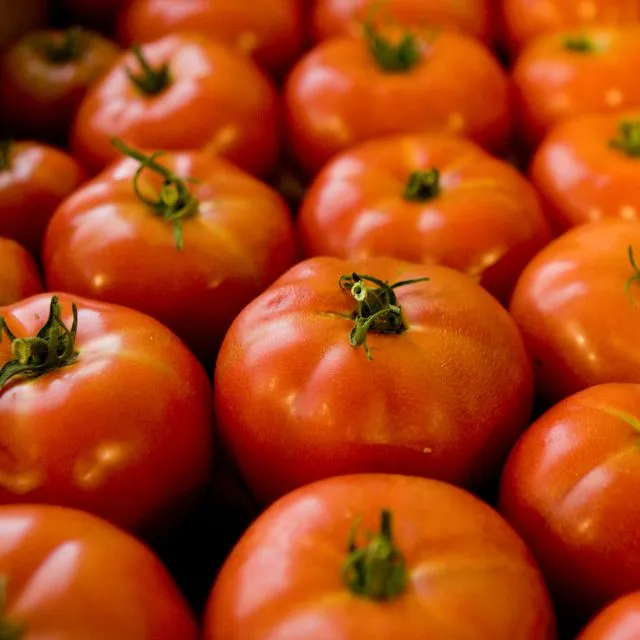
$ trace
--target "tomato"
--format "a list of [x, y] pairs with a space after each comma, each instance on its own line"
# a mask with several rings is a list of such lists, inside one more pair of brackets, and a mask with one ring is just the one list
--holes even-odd
[[508, 80], [498, 62], [485, 47], [470, 37], [450, 32], [397, 33], [377, 30], [370, 26], [362, 38], [343, 37], [326, 41], [307, 54], [294, 68], [285, 87], [285, 101], [291, 150], [295, 159], [307, 173], [315, 173], [336, 153], [365, 140], [394, 133], [443, 132], [464, 134], [492, 150], [502, 150], [508, 143], [511, 128]]
[[630, 591], [640, 589], [640, 548], [637, 543], [637, 532], [640, 525], [640, 501], [636, 496], [636, 488], [640, 478], [640, 457], [637, 452], [640, 439], [640, 384], [611, 383], [591, 387], [565, 399], [539, 418], [523, 435], [508, 459], [501, 484], [500, 510], [523, 538], [539, 562], [558, 606], [578, 617], [590, 616], [609, 601]]
[[470, 494], [441, 482], [396, 475], [354, 475], [325, 480], [299, 489], [271, 506], [246, 532], [228, 558], [216, 582], [207, 607], [204, 640], [264, 640], [268, 638], [322, 640], [458, 638], [490, 638], [494, 640], [551, 640], [556, 637], [552, 608], [541, 577], [526, 547], [497, 513]]
[[578, 116], [556, 126], [543, 141], [533, 158], [530, 173], [532, 181], [543, 198], [545, 208], [558, 231], [564, 231], [573, 226], [609, 217], [637, 220], [640, 216], [640, 195], [637, 188], [637, 172], [640, 165], [640, 118], [637, 112], [631, 113]]
[[492, 157], [474, 144], [461, 138], [442, 134], [393, 137], [369, 142], [343, 152], [323, 169], [309, 189], [298, 220], [300, 233], [307, 255], [330, 255], [350, 259], [359, 259], [377, 255], [387, 255], [413, 262], [440, 263], [468, 273], [502, 301], [507, 302], [520, 271], [551, 237], [534, 190], [510, 165]]
[[534, 148], [554, 125], [572, 116], [611, 112], [623, 109], [640, 107], [640, 88], [634, 71], [640, 64], [640, 26], [623, 27], [593, 27], [542, 36], [526, 47], [517, 61], [512, 73], [516, 106], [519, 112], [519, 124], [524, 145]]
[[42, 30], [28, 33], [4, 54], [0, 62], [0, 113], [5, 129], [14, 136], [33, 137], [43, 140], [65, 143], [74, 116], [89, 87], [101, 77], [117, 59], [120, 51], [116, 45], [98, 34], [75, 27], [66, 31]]
[[[3, 338], [0, 344], [0, 446], [2, 466], [0, 477], [0, 503], [44, 503], [79, 508], [103, 517], [124, 528], [146, 533], [180, 508], [208, 481], [211, 471], [211, 435], [210, 387], [204, 369], [175, 335], [157, 321], [132, 309], [70, 296], [42, 294], [1, 309]], [[74, 327], [73, 303], [77, 304], [77, 322]]]
[[252, 55], [261, 67], [278, 76], [283, 74], [295, 60], [302, 47], [303, 34], [301, 0], [254, 0], [250, 3], [233, 0], [194, 0], [177, 4], [174, 0], [132, 0], [120, 18], [120, 40], [127, 44], [151, 41], [175, 31], [183, 30], [200, 31], [217, 40], [237, 48], [245, 54]]
[[0, 634], [3, 638], [19, 640], [63, 638], [67, 640], [168, 640], [197, 640], [199, 636], [196, 624], [185, 602], [167, 571], [153, 553], [138, 540], [100, 519], [83, 512], [51, 506], [19, 506], [0, 507], [0, 586], [3, 608], [0, 623]]
[[214, 386], [218, 427], [223, 441], [251, 491], [264, 504], [303, 484], [334, 475], [359, 472], [385, 472], [427, 476], [474, 488], [481, 487], [498, 467], [530, 417], [533, 378], [522, 340], [511, 318], [498, 302], [468, 277], [447, 267], [416, 265], [385, 257], [355, 262], [326, 257], [309, 259], [292, 268], [239, 314], [226, 335], [217, 361]]
[[[510, 310], [521, 330], [535, 363], [537, 390], [549, 404], [589, 386], [609, 382], [639, 382], [637, 327], [640, 320], [640, 294], [637, 283], [629, 281], [639, 274], [629, 261], [628, 246], [640, 251], [640, 225], [633, 221], [609, 219], [575, 228], [551, 243], [536, 256], [523, 272], [513, 294]], [[631, 285], [625, 295], [626, 282]]]
[[577, 640], [636, 640], [640, 626], [640, 591], [636, 591], [620, 598], [608, 606], [596, 616], [580, 634]]
[[0, 237], [0, 305], [7, 305], [43, 291], [43, 287], [36, 263], [31, 255], [18, 243], [10, 239]]
[[541, 35], [573, 28], [612, 25], [624, 25], [640, 21], [640, 6], [636, 0], [591, 0], [584, 2], [573, 0], [501, 0], [505, 39], [508, 47], [513, 54], [517, 54], [525, 45]]
[[36, 257], [40, 255], [41, 244], [45, 229], [54, 211], [63, 199], [78, 188], [86, 179], [85, 172], [74, 158], [60, 150], [37, 142], [24, 141], [12, 143], [8, 142], [0, 143], [0, 236], [14, 239], [27, 248]]
[[212, 154], [220, 154], [252, 173], [261, 174], [269, 173], [274, 167], [278, 154], [277, 97], [273, 86], [252, 61], [234, 50], [198, 34], [176, 33], [147, 44], [123, 55], [112, 69], [89, 93], [79, 109], [72, 133], [72, 146], [78, 158], [95, 173], [120, 156], [109, 140], [115, 135], [138, 147], [177, 150], [202, 148]]
[[492, 44], [494, 37], [494, 24], [491, 16], [493, 0], [469, 0], [463, 3], [456, 0], [389, 0], [382, 4], [372, 0], [315, 0], [312, 15], [312, 28], [315, 41], [319, 41], [346, 34], [358, 35], [365, 21], [372, 19], [381, 24], [392, 20], [405, 26], [422, 27], [426, 26], [443, 27], [449, 30], [457, 30], [482, 40], [487, 44]]
[[47, 0], [21, 0], [19, 3], [14, 0], [0, 0], [0, 15], [4, 18], [0, 22], [0, 51], [17, 39], [32, 29], [42, 26], [47, 23], [48, 11]]

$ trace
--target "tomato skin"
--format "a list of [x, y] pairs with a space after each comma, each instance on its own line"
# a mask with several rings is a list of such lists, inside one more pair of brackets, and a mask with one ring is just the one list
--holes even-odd
[[[640, 26], [631, 25], [624, 27], [593, 27], [541, 36], [523, 50], [512, 71], [515, 104], [518, 114], [522, 141], [527, 148], [535, 148], [552, 127], [562, 121], [575, 116], [597, 113], [609, 113], [625, 109], [640, 107], [640, 88], [633, 70], [640, 65]], [[585, 38], [598, 48], [593, 51], [574, 51], [567, 49], [564, 42], [567, 37]]]
[[640, 592], [636, 591], [620, 598], [609, 605], [597, 615], [581, 633], [576, 640], [633, 640], [637, 638], [640, 625]]
[[43, 291], [43, 287], [36, 263], [27, 250], [11, 239], [0, 237], [0, 305], [7, 305]]
[[282, 75], [295, 60], [301, 49], [303, 36], [301, 0], [255, 0], [251, 3], [239, 3], [235, 0], [192, 0], [188, 3], [177, 3], [173, 0], [133, 0], [121, 14], [119, 31], [121, 41], [126, 44], [146, 42], [159, 38], [172, 32], [185, 30], [202, 32], [213, 38], [254, 57], [260, 66], [269, 72], [278, 76]]
[[637, 364], [640, 355], [637, 344], [637, 330], [639, 314], [637, 283], [630, 287], [631, 300], [625, 293], [625, 282], [635, 274], [628, 257], [628, 246], [640, 247], [640, 226], [634, 221], [608, 219], [572, 229], [542, 250], [524, 270], [515, 288], [510, 307], [511, 314], [517, 322], [535, 364], [536, 389], [548, 405], [589, 386], [610, 382], [640, 382]]
[[[503, 302], [507, 302], [520, 272], [530, 260], [550, 239], [549, 229], [534, 190], [513, 167], [492, 157], [470, 141], [442, 134], [392, 137], [368, 142], [344, 152], [332, 160], [318, 175], [308, 191], [298, 219], [298, 227], [306, 255], [331, 255], [348, 259], [360, 259], [378, 255], [387, 255], [408, 261], [443, 264], [467, 273], [478, 281]], [[435, 168], [439, 171], [440, 193], [422, 202], [409, 200], [402, 196], [412, 172]]]
[[10, 144], [7, 167], [0, 169], [0, 236], [14, 239], [30, 251], [34, 257], [39, 257], [43, 237], [46, 227], [54, 211], [64, 198], [77, 189], [86, 179], [85, 172], [75, 159], [66, 153], [53, 147], [32, 141], [21, 141]]
[[[491, 638], [497, 640], [550, 640], [556, 637], [552, 609], [541, 577], [525, 546], [494, 510], [464, 491], [437, 481], [394, 475], [354, 475], [325, 480], [302, 488], [283, 498], [264, 512], [243, 536], [225, 564], [215, 584], [207, 608], [203, 640], [273, 639], [339, 640], [403, 638], [407, 640], [430, 638]], [[379, 514], [382, 508], [392, 511], [394, 544], [404, 555], [410, 582], [402, 594], [382, 604], [353, 595], [341, 581], [341, 569], [346, 556], [350, 529], [356, 519], [361, 518], [360, 530], [378, 531]]]
[[[335, 154], [365, 140], [390, 134], [430, 132], [463, 134], [495, 152], [507, 147], [511, 133], [510, 99], [507, 78], [497, 61], [487, 49], [472, 38], [452, 32], [442, 32], [436, 35], [416, 33], [422, 58], [412, 69], [402, 72], [385, 72], [378, 65], [363, 38], [342, 37], [324, 42], [303, 57], [294, 68], [285, 87], [285, 108], [291, 149], [295, 160], [308, 174], [314, 174]], [[492, 95], [491, 102], [484, 99], [485, 95]], [[394, 33], [389, 33], [390, 40], [394, 41]], [[473, 93], [468, 91], [469, 86], [475, 87]]]
[[[498, 302], [468, 277], [445, 267], [415, 265], [386, 257], [356, 262], [319, 256], [294, 266], [239, 314], [226, 334], [216, 365], [214, 388], [218, 428], [229, 452], [258, 501], [268, 503], [299, 486], [325, 477], [358, 472], [385, 472], [427, 476], [474, 488], [483, 484], [500, 463], [530, 417], [533, 378], [521, 338], [511, 318]], [[355, 271], [393, 282], [428, 276], [431, 280], [396, 289], [408, 328], [401, 336], [369, 333], [370, 361], [362, 348], [353, 348], [348, 340], [353, 321], [335, 314], [351, 314], [355, 307], [352, 295], [337, 284], [340, 276]]]
[[32, 29], [46, 25], [48, 14], [48, 5], [47, 0], [22, 0], [19, 4], [13, 0], [0, 0], [0, 14], [4, 18], [0, 22], [0, 51], [2, 51], [9, 45]]
[[21, 505], [0, 507], [0, 572], [7, 578], [5, 618], [26, 625], [24, 638], [63, 638], [67, 640], [175, 640], [198, 640], [198, 630], [186, 603], [166, 570], [155, 555], [142, 543], [106, 522], [83, 512], [51, 506]]
[[[0, 395], [0, 447], [3, 459], [0, 480], [0, 504], [33, 502], [73, 507], [94, 513], [125, 529], [144, 532], [161, 522], [172, 510], [204, 487], [210, 478], [212, 449], [210, 387], [204, 369], [178, 338], [157, 321], [134, 310], [59, 293], [65, 323], [71, 327], [71, 300], [78, 305], [77, 361], [31, 380], [17, 378], [5, 385]], [[17, 337], [35, 335], [47, 318], [51, 294], [42, 294], [0, 309], [0, 314]], [[9, 339], [0, 341], [0, 365], [12, 358]]]
[[589, 388], [562, 401], [537, 420], [523, 435], [509, 457], [503, 473], [500, 492], [500, 511], [521, 535], [539, 562], [557, 604], [582, 619], [589, 617], [611, 600], [640, 587], [640, 549], [637, 543], [637, 531], [640, 524], [640, 504], [634, 495], [640, 475], [640, 460], [637, 450], [640, 433], [640, 384], [610, 383]]
[[115, 136], [136, 147], [172, 150], [199, 149], [225, 157], [251, 173], [264, 176], [274, 168], [278, 152], [277, 96], [271, 83], [250, 60], [232, 49], [196, 33], [176, 33], [142, 45], [142, 52], [154, 68], [168, 62], [172, 81], [167, 88], [155, 95], [144, 95], [127, 76], [126, 69], [140, 69], [131, 52], [125, 53], [106, 76], [90, 91], [80, 107], [72, 132], [72, 147], [76, 156], [94, 173], [120, 157], [109, 138]]

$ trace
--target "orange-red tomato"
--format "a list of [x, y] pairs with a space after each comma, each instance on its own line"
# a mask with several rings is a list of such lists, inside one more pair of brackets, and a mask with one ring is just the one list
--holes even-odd
[[4, 237], [0, 237], [0, 305], [7, 305], [44, 291], [36, 263], [28, 251], [15, 241]]
[[599, 613], [579, 635], [577, 640], [637, 640], [640, 627], [640, 591], [635, 591], [616, 600]]
[[264, 512], [243, 536], [225, 563], [212, 591], [206, 613], [204, 640], [266, 640], [270, 638], [317, 640], [356, 640], [485, 638], [495, 640], [554, 640], [556, 635], [553, 611], [541, 576], [527, 548], [502, 518], [486, 504], [460, 489], [436, 481], [395, 475], [353, 475], [326, 480], [304, 487], [281, 499]]
[[266, 70], [279, 76], [289, 68], [301, 50], [303, 38], [302, 13], [301, 3], [309, 0], [254, 0], [248, 1], [228, 0], [190, 0], [186, 3], [173, 0], [132, 0], [122, 14], [120, 20], [120, 38], [126, 44], [151, 41], [175, 31], [187, 30], [200, 31], [245, 53], [253, 56], [260, 66]]
[[131, 51], [123, 55], [109, 73], [90, 91], [80, 107], [72, 133], [72, 148], [79, 159], [95, 173], [120, 156], [110, 141], [113, 135], [134, 146], [144, 148], [161, 148], [170, 150], [203, 149], [207, 152], [224, 156], [251, 173], [266, 174], [274, 168], [278, 152], [277, 95], [271, 83], [252, 61], [233, 49], [196, 33], [177, 33], [143, 45], [138, 56]]
[[[379, 471], [433, 477], [477, 489], [496, 471], [529, 418], [533, 391], [531, 369], [520, 334], [508, 313], [494, 298], [466, 276], [444, 266], [415, 265], [388, 257], [355, 262], [320, 256], [297, 264], [239, 314], [226, 334], [217, 362], [214, 386], [218, 428], [230, 454], [258, 501], [270, 502], [290, 490], [315, 480], [344, 473]], [[430, 279], [392, 288], [393, 284], [426, 277]]]
[[531, 179], [542, 197], [545, 210], [560, 233], [573, 226], [610, 217], [638, 220], [640, 216], [640, 191], [638, 187], [638, 171], [640, 167], [640, 115], [637, 111], [620, 114], [607, 114], [576, 117], [557, 125], [544, 140], [534, 156], [530, 170]]
[[33, 137], [44, 140], [66, 143], [69, 130], [77, 110], [89, 87], [97, 81], [112, 65], [118, 57], [119, 49], [115, 44], [96, 33], [70, 27], [67, 31], [43, 30], [28, 33], [7, 51], [0, 61], [0, 119], [4, 127], [12, 136]]
[[[629, 245], [640, 255], [640, 225], [634, 221], [609, 219], [574, 228], [545, 247], [524, 270], [513, 294], [510, 310], [521, 330], [535, 366], [538, 391], [550, 404], [587, 387], [608, 382], [640, 382], [640, 347], [637, 337], [637, 330], [640, 319], [640, 285], [629, 280], [640, 276], [628, 258]], [[624, 288], [629, 283], [627, 296]]]
[[517, 61], [512, 73], [515, 99], [522, 141], [526, 147], [535, 147], [554, 125], [572, 116], [610, 112], [622, 109], [640, 107], [640, 87], [634, 70], [640, 67], [640, 26], [622, 27], [593, 27], [542, 36], [526, 47]]
[[507, 77], [498, 62], [484, 46], [472, 38], [452, 32], [417, 32], [410, 34], [398, 30], [380, 31], [373, 29], [361, 38], [344, 37], [326, 41], [307, 54], [294, 68], [285, 87], [285, 102], [290, 143], [295, 160], [309, 173], [315, 173], [335, 154], [355, 144], [372, 138], [394, 133], [443, 132], [462, 134], [493, 150], [500, 150], [507, 146], [511, 131], [511, 117]]
[[520, 272], [530, 260], [550, 239], [549, 230], [534, 190], [516, 170], [505, 162], [495, 159], [472, 142], [448, 135], [426, 135], [422, 134], [374, 140], [346, 151], [333, 160], [323, 169], [309, 189], [298, 220], [300, 234], [307, 255], [329, 255], [355, 260], [378, 255], [386, 255], [413, 262], [438, 263], [466, 272], [502, 301], [507, 302]]
[[37, 142], [22, 141], [20, 142], [0, 144], [0, 236], [14, 239], [28, 249], [35, 257], [39, 257], [42, 240], [46, 227], [54, 211], [64, 198], [77, 189], [86, 179], [85, 172], [73, 157], [60, 150]]
[[0, 507], [0, 591], [2, 595], [2, 614], [0, 629], [3, 638], [21, 640], [37, 638], [77, 640], [199, 640], [198, 628], [186, 603], [165, 568], [154, 554], [138, 540], [100, 519], [79, 511], [48, 506], [20, 506]]
[[556, 604], [568, 614], [584, 620], [613, 599], [640, 588], [640, 547], [637, 542], [637, 533], [640, 526], [640, 498], [636, 492], [640, 477], [640, 385], [612, 383], [592, 387], [563, 400], [537, 420], [523, 435], [508, 459], [501, 482], [500, 510], [523, 538], [537, 559], [552, 591]]

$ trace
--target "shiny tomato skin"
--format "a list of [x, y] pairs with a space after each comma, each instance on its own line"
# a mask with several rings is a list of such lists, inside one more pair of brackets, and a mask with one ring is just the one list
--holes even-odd
[[637, 338], [637, 328], [640, 317], [640, 291], [636, 282], [625, 296], [625, 284], [635, 273], [627, 257], [630, 244], [640, 252], [640, 225], [633, 221], [610, 219], [574, 228], [545, 247], [524, 270], [516, 286], [510, 305], [511, 314], [518, 324], [534, 362], [537, 392], [549, 405], [586, 387], [609, 382], [640, 382], [640, 375], [637, 364], [640, 357]]
[[[206, 612], [204, 640], [264, 640], [277, 637], [282, 640], [384, 640], [397, 637], [407, 640], [470, 638], [491, 638], [495, 640], [551, 640], [556, 637], [552, 608], [541, 577], [526, 547], [502, 518], [488, 506], [462, 490], [437, 481], [397, 475], [354, 475], [328, 479], [299, 489], [271, 506], [246, 532], [226, 562], [213, 588]], [[341, 580], [342, 565], [346, 559], [350, 529], [359, 519], [359, 544], [366, 544], [365, 531], [378, 531], [381, 508], [391, 510], [394, 544], [405, 558], [409, 584], [401, 594], [383, 603], [353, 595]]]
[[25, 626], [24, 640], [39, 638], [73, 640], [189, 640], [198, 640], [197, 626], [181, 594], [161, 562], [143, 543], [99, 518], [76, 510], [39, 505], [0, 506], [0, 574], [7, 579], [3, 618]]
[[302, 10], [301, 3], [308, 0], [253, 0], [249, 3], [235, 0], [192, 0], [186, 3], [177, 3], [173, 0], [133, 0], [122, 13], [120, 19], [120, 40], [126, 44], [151, 41], [175, 31], [200, 31], [253, 57], [263, 69], [278, 76], [282, 75], [296, 59], [302, 47], [303, 39]]
[[521, 535], [537, 559], [551, 589], [555, 602], [569, 614], [585, 619], [616, 597], [640, 588], [640, 548], [637, 543], [637, 532], [640, 525], [640, 502], [636, 497], [636, 489], [640, 476], [640, 457], [637, 452], [640, 439], [640, 384], [610, 383], [591, 387], [565, 399], [542, 416], [525, 432], [507, 460], [500, 488], [500, 511]]
[[[629, 25], [624, 27], [592, 27], [541, 36], [525, 48], [517, 60], [512, 72], [515, 106], [518, 112], [518, 123], [523, 144], [528, 148], [534, 149], [553, 126], [573, 116], [611, 112], [640, 107], [640, 85], [633, 70], [640, 65], [640, 26]], [[566, 38], [584, 39], [593, 44], [595, 50], [587, 51], [572, 50], [566, 47]]]
[[543, 200], [545, 210], [558, 232], [563, 232], [572, 227], [589, 222], [612, 217], [635, 220], [640, 219], [640, 194], [637, 187], [637, 174], [640, 167], [640, 157], [611, 146], [613, 141], [620, 139], [620, 126], [625, 122], [634, 122], [638, 120], [638, 112], [579, 116], [560, 123], [549, 132], [534, 155], [529, 172], [531, 180]]
[[33, 141], [13, 142], [9, 147], [6, 165], [0, 168], [0, 236], [13, 239], [28, 249], [34, 257], [39, 257], [46, 227], [55, 210], [62, 200], [78, 188], [87, 178], [84, 170], [73, 157], [59, 149]]
[[[204, 369], [175, 335], [152, 318], [127, 308], [60, 293], [64, 322], [71, 327], [71, 301], [78, 306], [77, 358], [73, 363], [34, 379], [14, 378], [0, 392], [2, 471], [0, 478], [0, 504], [33, 502], [80, 508], [105, 518], [124, 529], [144, 532], [160, 523], [204, 486], [210, 478], [212, 449], [210, 387]], [[46, 293], [0, 309], [0, 314], [17, 337], [35, 335], [47, 318], [52, 294]], [[9, 340], [4, 337], [0, 345], [0, 365], [12, 359]]]
[[[292, 70], [285, 88], [285, 108], [289, 140], [294, 159], [307, 173], [314, 174], [333, 156], [349, 147], [372, 138], [394, 134], [428, 132], [463, 134], [492, 151], [502, 151], [508, 144], [511, 133], [510, 93], [506, 75], [490, 51], [473, 38], [453, 32], [415, 32], [421, 59], [408, 71], [389, 72], [381, 70], [363, 38], [344, 37], [327, 40], [305, 55]], [[403, 35], [396, 31], [383, 32], [394, 42]], [[492, 95], [491, 101], [485, 99], [486, 95]]]
[[209, 153], [222, 155], [251, 173], [262, 175], [273, 170], [278, 154], [278, 131], [277, 96], [273, 85], [251, 60], [232, 49], [197, 33], [176, 33], [142, 45], [141, 50], [153, 68], [169, 63], [170, 85], [155, 95], [147, 95], [141, 92], [127, 75], [126, 69], [140, 70], [132, 53], [126, 52], [101, 81], [95, 85], [82, 103], [73, 126], [71, 141], [75, 155], [93, 172], [97, 172], [120, 156], [111, 143], [111, 137], [116, 136], [136, 147], [172, 150], [203, 149]]
[[636, 591], [618, 599], [599, 612], [595, 617], [579, 635], [577, 640], [637, 640], [640, 624], [640, 592]]
[[6, 305], [14, 303], [20, 300], [43, 291], [41, 277], [34, 259], [20, 244], [11, 239], [0, 237], [0, 305]]
[[[179, 152], [160, 156], [159, 163], [184, 178], [195, 179], [188, 187], [199, 202], [198, 213], [182, 221], [183, 250], [177, 248], [172, 225], [139, 200], [134, 191], [133, 178], [140, 165], [137, 161], [125, 158], [111, 166], [65, 201], [56, 211], [47, 230], [43, 252], [44, 271], [49, 288], [134, 308], [156, 318], [179, 335], [204, 362], [211, 363], [227, 328], [241, 309], [295, 262], [296, 252], [293, 225], [287, 206], [274, 190], [228, 162], [199, 152]], [[163, 178], [148, 170], [142, 174], [139, 186], [145, 194], [159, 193]]]
[[[298, 220], [298, 227], [306, 255], [331, 255], [348, 259], [360, 259], [378, 255], [386, 255], [413, 262], [443, 264], [467, 273], [503, 302], [507, 303], [519, 274], [529, 261], [550, 239], [550, 232], [535, 191], [519, 173], [507, 163], [494, 158], [470, 141], [444, 134], [423, 134], [374, 140], [345, 151], [328, 163], [308, 189]], [[413, 172], [434, 169], [439, 171], [439, 193], [425, 201], [409, 200], [403, 196]]]
[[[532, 374], [522, 340], [511, 318], [496, 300], [466, 276], [443, 266], [416, 265], [385, 257], [358, 262], [318, 256], [294, 266], [238, 315], [225, 337], [216, 365], [214, 388], [219, 432], [248, 486], [260, 502], [268, 503], [300, 485], [330, 476], [360, 472], [388, 472], [428, 476], [477, 489], [494, 472], [528, 420], [531, 408]], [[408, 329], [400, 335], [369, 334], [367, 342], [372, 360], [363, 349], [351, 346], [349, 339], [355, 303], [350, 293], [339, 288], [339, 277], [355, 271], [393, 282], [428, 276], [431, 280], [396, 289]]]

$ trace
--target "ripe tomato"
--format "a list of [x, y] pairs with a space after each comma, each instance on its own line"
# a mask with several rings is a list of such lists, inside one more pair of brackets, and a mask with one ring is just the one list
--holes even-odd
[[628, 258], [628, 246], [634, 247], [640, 254], [640, 226], [637, 222], [609, 219], [575, 228], [551, 243], [536, 256], [523, 272], [512, 297], [511, 312], [521, 330], [535, 365], [538, 393], [551, 404], [586, 387], [608, 382], [640, 382], [637, 328], [640, 318], [640, 294], [637, 283], [632, 283], [625, 296], [625, 283], [639, 275]]
[[491, 15], [493, 0], [468, 0], [463, 3], [455, 0], [388, 0], [383, 5], [373, 0], [315, 0], [312, 12], [312, 29], [315, 42], [346, 34], [358, 35], [362, 28], [362, 23], [372, 19], [380, 25], [391, 20], [402, 25], [416, 27], [443, 27], [449, 30], [456, 30], [482, 40], [487, 44], [492, 44], [494, 37], [494, 25]]
[[174, 150], [202, 148], [212, 154], [220, 154], [252, 173], [267, 174], [274, 168], [278, 153], [277, 97], [273, 86], [252, 61], [234, 50], [198, 34], [176, 33], [147, 44], [123, 55], [107, 75], [90, 91], [80, 107], [72, 133], [72, 146], [78, 158], [95, 173], [120, 156], [111, 143], [111, 136], [119, 136], [133, 146]]
[[284, 89], [290, 142], [295, 160], [309, 173], [314, 173], [335, 154], [357, 143], [387, 134], [432, 131], [464, 134], [492, 150], [501, 150], [507, 145], [511, 129], [508, 81], [498, 62], [485, 47], [470, 37], [452, 32], [406, 33], [379, 31], [370, 25], [362, 38], [343, 37], [326, 41], [307, 54], [294, 68]]
[[5, 128], [12, 136], [37, 138], [43, 140], [65, 143], [75, 114], [89, 87], [101, 77], [117, 59], [119, 52], [118, 46], [96, 33], [74, 27], [66, 31], [44, 30], [28, 33], [6, 52], [0, 60], [0, 114]]
[[18, 243], [10, 239], [0, 237], [0, 305], [7, 305], [44, 291], [36, 263], [31, 255]]
[[582, 632], [576, 640], [637, 640], [640, 620], [640, 591], [636, 591], [620, 598], [609, 605], [596, 616]]
[[246, 532], [226, 562], [211, 593], [206, 614], [204, 640], [264, 640], [268, 638], [318, 640], [368, 640], [444, 638], [490, 638], [494, 640], [552, 640], [556, 637], [553, 613], [544, 583], [526, 547], [502, 518], [487, 505], [460, 489], [436, 481], [395, 475], [354, 475], [325, 480], [299, 489], [271, 506]]
[[637, 113], [578, 116], [557, 125], [545, 139], [534, 156], [530, 172], [532, 181], [543, 198], [544, 206], [558, 231], [562, 232], [573, 226], [609, 217], [617, 217], [636, 220], [640, 219], [640, 196], [637, 173], [640, 166], [640, 119]]
[[640, 502], [636, 490], [640, 477], [640, 457], [637, 450], [640, 437], [640, 385], [613, 383], [592, 387], [565, 399], [542, 416], [525, 432], [509, 457], [501, 483], [500, 510], [524, 539], [538, 561], [559, 607], [579, 617], [590, 616], [609, 601], [630, 591], [640, 589], [640, 547], [637, 543], [637, 532], [640, 525]]
[[132, 0], [122, 14], [120, 21], [120, 38], [125, 44], [148, 42], [173, 32], [183, 30], [200, 31], [217, 40], [237, 48], [245, 54], [252, 55], [261, 67], [278, 76], [283, 74], [295, 60], [302, 47], [303, 34], [301, 0], [253, 0], [249, 3], [236, 0], [192, 0], [178, 4], [173, 0]]
[[371, 141], [344, 152], [326, 166], [309, 189], [298, 220], [300, 233], [307, 255], [330, 255], [355, 260], [378, 255], [387, 255], [408, 261], [443, 264], [468, 273], [503, 302], [507, 302], [520, 272], [551, 237], [534, 190], [513, 167], [492, 157], [470, 141], [443, 134], [394, 137]]
[[20, 37], [32, 29], [45, 25], [47, 20], [48, 10], [48, 5], [47, 0], [21, 0], [19, 3], [14, 0], [0, 0], [0, 14], [3, 18], [0, 22], [0, 51]]
[[20, 506], [0, 507], [0, 592], [3, 606], [0, 633], [2, 638], [21, 640], [56, 638], [76, 640], [195, 640], [199, 638], [197, 626], [184, 600], [167, 571], [153, 553], [138, 540], [100, 519], [83, 512], [51, 506]]
[[[219, 430], [235, 463], [259, 502], [268, 502], [301, 485], [324, 477], [357, 472], [385, 472], [429, 476], [477, 489], [495, 471], [529, 419], [532, 396], [532, 375], [522, 340], [510, 316], [495, 299], [465, 275], [445, 267], [416, 265], [389, 258], [352, 262], [327, 257], [309, 259], [292, 268], [238, 315], [225, 337], [216, 366], [214, 389]], [[412, 280], [428, 277], [428, 282]]]
[[640, 107], [640, 87], [634, 71], [640, 64], [640, 26], [623, 27], [591, 27], [573, 31], [542, 36], [527, 46], [517, 61], [512, 73], [515, 99], [522, 139], [525, 146], [534, 148], [554, 125], [572, 116], [611, 112], [622, 109]]
[[[124, 528], [145, 532], [205, 485], [211, 473], [211, 431], [210, 386], [202, 366], [173, 333], [152, 318], [127, 308], [63, 295], [42, 294], [1, 309], [3, 338], [0, 344], [0, 447], [2, 466], [0, 477], [0, 503], [45, 503], [80, 508], [106, 518]], [[72, 311], [72, 303], [77, 304], [77, 326]]]
[[122, 159], [65, 201], [53, 216], [44, 241], [43, 261], [47, 284], [51, 290], [62, 290], [94, 299], [123, 304], [151, 315], [173, 330], [206, 362], [211, 362], [227, 328], [242, 308], [295, 262], [295, 249], [293, 225], [287, 207], [275, 191], [226, 161], [197, 152], [186, 152], [163, 155], [157, 159], [124, 147], [133, 157]]
[[86, 180], [86, 175], [76, 160], [69, 155], [55, 148], [35, 142], [0, 143], [0, 236], [14, 239], [25, 247], [37, 258], [40, 254], [42, 239], [47, 225], [54, 211], [63, 199], [79, 187]]

